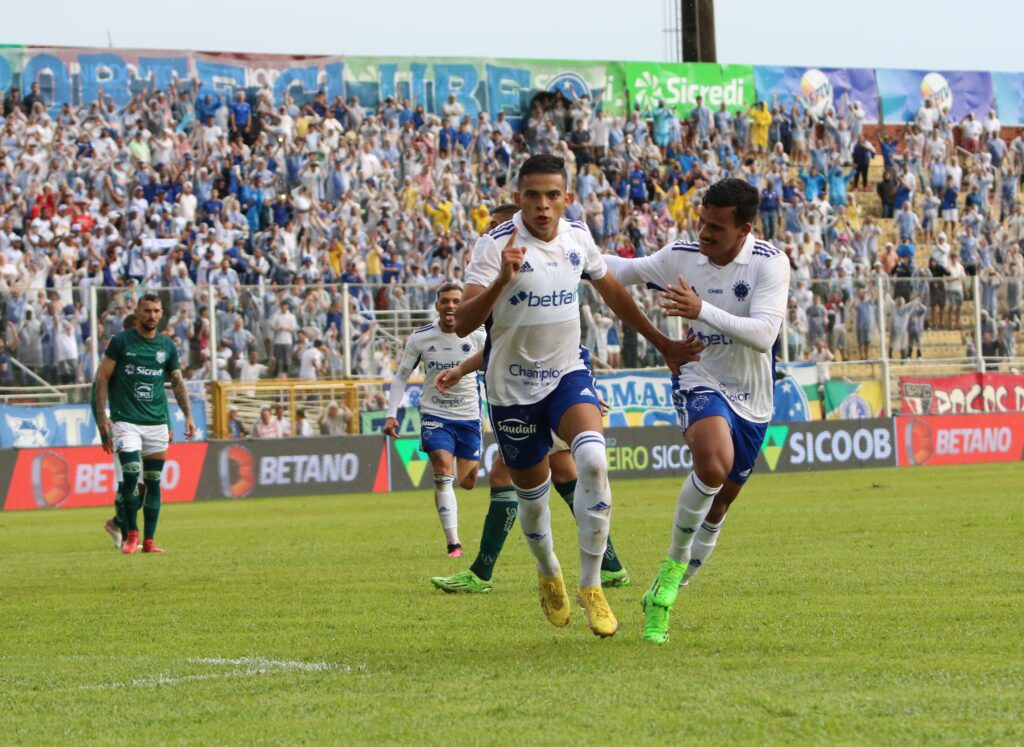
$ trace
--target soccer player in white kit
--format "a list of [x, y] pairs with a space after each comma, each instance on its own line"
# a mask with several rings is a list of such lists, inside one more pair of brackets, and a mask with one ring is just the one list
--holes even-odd
[[676, 242], [647, 257], [636, 259], [605, 257], [610, 272], [625, 285], [645, 283], [663, 291], [665, 313], [690, 320], [692, 330], [707, 345], [699, 361], [685, 365], [673, 380], [673, 397], [684, 438], [693, 455], [694, 468], [682, 486], [677, 505], [668, 556], [642, 602], [647, 619], [644, 640], [662, 644], [668, 641], [669, 614], [682, 582], [698, 570], [713, 550], [725, 513], [751, 474], [773, 411], [775, 345], [785, 313], [791, 269], [786, 255], [768, 242], [755, 239], [750, 232], [759, 206], [758, 190], [740, 179], [725, 179], [712, 185], [702, 200], [698, 243]]
[[485, 370], [491, 421], [498, 444], [515, 486], [520, 523], [538, 567], [541, 607], [550, 623], [561, 628], [570, 621], [569, 601], [551, 537], [549, 501], [550, 475], [548, 460], [553, 430], [570, 445], [579, 475], [574, 496], [581, 564], [578, 600], [595, 635], [613, 636], [619, 626], [601, 590], [600, 570], [609, 528], [611, 499], [599, 400], [580, 351], [579, 282], [588, 277], [614, 313], [645, 336], [663, 354], [674, 373], [685, 362], [698, 359], [702, 347], [698, 340], [672, 341], [653, 327], [626, 291], [607, 271], [605, 263], [584, 223], [566, 221], [561, 216], [571, 198], [563, 159], [548, 155], [534, 155], [521, 166], [514, 198], [520, 210], [513, 218], [478, 239], [466, 272], [466, 291], [456, 314], [456, 333], [467, 335], [486, 323]]
[[398, 438], [398, 413], [409, 377], [418, 365], [422, 365], [424, 376], [423, 392], [420, 402], [421, 430], [421, 450], [428, 454], [433, 469], [435, 504], [446, 539], [449, 557], [461, 557], [462, 550], [458, 535], [457, 501], [454, 489], [456, 458], [459, 485], [468, 491], [475, 487], [482, 447], [479, 394], [475, 377], [467, 377], [445, 392], [439, 391], [435, 382], [440, 373], [454, 368], [483, 349], [486, 335], [479, 329], [460, 339], [454, 332], [455, 313], [463, 294], [461, 286], [449, 282], [439, 288], [435, 307], [438, 313], [437, 320], [414, 331], [408, 341], [400, 364], [391, 384], [387, 417], [383, 430], [386, 435]]

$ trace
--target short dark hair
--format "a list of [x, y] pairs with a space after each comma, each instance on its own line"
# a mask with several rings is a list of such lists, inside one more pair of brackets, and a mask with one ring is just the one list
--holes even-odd
[[536, 154], [528, 158], [522, 165], [519, 170], [518, 179], [520, 186], [524, 177], [534, 174], [561, 174], [568, 181], [564, 158], [547, 154]]
[[507, 202], [498, 205], [491, 210], [491, 214], [493, 215], [505, 212], [515, 212], [519, 210], [519, 207], [513, 202]]
[[443, 284], [439, 287], [437, 293], [439, 299], [442, 294], [453, 291], [463, 292], [463, 287], [458, 283], [452, 282], [448, 282]]
[[135, 313], [129, 313], [123, 318], [122, 323], [123, 328], [127, 329], [135, 327], [137, 321], [137, 317]]
[[155, 293], [146, 293], [139, 298], [139, 303], [145, 302], [156, 303], [162, 305], [162, 301], [159, 295]]
[[703, 197], [703, 204], [715, 207], [735, 207], [735, 221], [737, 226], [753, 222], [757, 214], [759, 206], [759, 190], [742, 179], [732, 178], [725, 178], [711, 185]]

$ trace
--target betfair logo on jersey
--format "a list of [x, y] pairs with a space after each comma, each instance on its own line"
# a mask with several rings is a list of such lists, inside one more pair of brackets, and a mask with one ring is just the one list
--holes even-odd
[[395, 439], [393, 442], [402, 463], [411, 482], [415, 488], [419, 487], [429, 463], [428, 457], [420, 450], [418, 441], [414, 439]]
[[429, 361], [426, 365], [426, 371], [440, 371], [454, 368], [458, 366], [459, 362], [449, 362]]
[[522, 305], [529, 308], [554, 308], [574, 304], [577, 299], [576, 290], [555, 290], [543, 295], [525, 291], [521, 291], [509, 297], [509, 303], [513, 306]]
[[699, 332], [697, 336], [704, 345], [709, 347], [715, 345], [730, 345], [734, 343], [728, 336], [718, 333], [713, 333], [709, 335]]
[[767, 428], [764, 442], [762, 448], [766, 463], [771, 471], [775, 470], [786, 442], [789, 431], [789, 426], [783, 425], [774, 425]]

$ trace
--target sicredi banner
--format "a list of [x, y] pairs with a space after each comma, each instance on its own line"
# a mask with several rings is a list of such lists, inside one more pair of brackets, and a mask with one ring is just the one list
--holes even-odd
[[[4, 510], [16, 510], [113, 505], [116, 484], [113, 457], [98, 447], [71, 447], [65, 448], [19, 450], [10, 474], [4, 506]], [[207, 448], [207, 443], [172, 443], [169, 448], [161, 483], [161, 498], [164, 503], [185, 502], [194, 500]]]
[[687, 117], [696, 105], [696, 97], [702, 97], [704, 106], [716, 111], [723, 102], [732, 112], [741, 107], [745, 112], [757, 99], [754, 82], [754, 68], [747, 65], [723, 65], [707, 63], [643, 63], [626, 62], [625, 66], [626, 84], [632, 96], [633, 103], [642, 111], [653, 110], [662, 102]]
[[900, 466], [940, 465], [1021, 461], [1024, 450], [1024, 413], [994, 413], [990, 414], [907, 417], [895, 418]]
[[211, 443], [197, 493], [197, 499], [294, 496], [368, 492], [388, 489], [386, 475], [382, 482], [377, 479], [382, 461], [386, 473], [387, 463], [383, 438], [368, 436], [323, 437], [235, 441]]

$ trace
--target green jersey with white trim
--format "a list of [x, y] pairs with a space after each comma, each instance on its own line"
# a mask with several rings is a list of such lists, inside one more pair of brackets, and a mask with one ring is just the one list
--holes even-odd
[[113, 422], [125, 422], [140, 425], [152, 425], [167, 424], [169, 416], [167, 399], [164, 388], [165, 376], [180, 368], [178, 353], [172, 339], [160, 333], [152, 338], [144, 338], [135, 329], [116, 333], [109, 342], [104, 355], [112, 359], [116, 365], [114, 375], [110, 378], [109, 392], [110, 417]]

